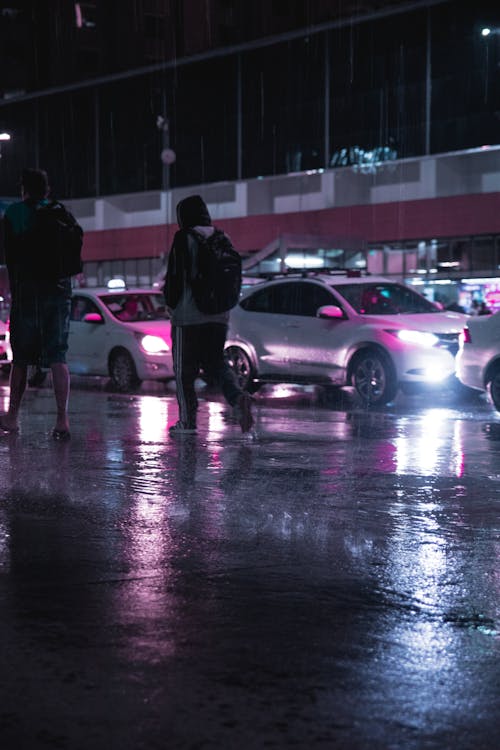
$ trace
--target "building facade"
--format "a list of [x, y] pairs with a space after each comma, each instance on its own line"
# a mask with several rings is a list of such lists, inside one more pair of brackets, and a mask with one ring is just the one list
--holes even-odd
[[468, 3], [446, 0], [352, 3], [244, 3], [216, 0], [207, 4], [192, 0], [181, 3], [158, 2], [109, 4], [61, 2], [61, 15], [71, 32], [57, 35], [47, 18], [44, 40], [60, 38], [55, 61], [46, 51], [42, 71], [31, 87], [0, 99], [0, 129], [13, 133], [0, 162], [0, 191], [6, 204], [12, 196], [21, 166], [29, 162], [48, 169], [55, 194], [68, 200], [85, 228], [86, 283], [102, 282], [119, 270], [145, 284], [159, 277], [175, 226], [175, 203], [193, 190], [204, 195], [217, 222], [228, 230], [243, 255], [260, 259], [261, 268], [298, 264], [354, 265], [422, 283], [436, 299], [490, 293], [472, 279], [497, 277], [500, 184], [497, 146], [500, 142], [500, 6], [490, 0]]

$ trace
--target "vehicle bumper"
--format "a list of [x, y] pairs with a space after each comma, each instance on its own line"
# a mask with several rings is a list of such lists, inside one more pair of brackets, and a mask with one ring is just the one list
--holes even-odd
[[463, 385], [484, 391], [485, 389], [482, 366], [474, 362], [468, 362], [466, 357], [463, 356], [463, 352], [460, 350], [456, 357], [455, 365], [457, 378]]
[[175, 377], [174, 376], [172, 358], [170, 354], [163, 356], [153, 356], [147, 359], [136, 362], [136, 366], [138, 377], [142, 380], [163, 380]]
[[400, 382], [405, 383], [438, 384], [444, 382], [455, 373], [455, 360], [452, 354], [445, 349], [433, 348], [421, 351], [417, 356], [414, 352], [403, 356], [398, 364], [398, 374]]

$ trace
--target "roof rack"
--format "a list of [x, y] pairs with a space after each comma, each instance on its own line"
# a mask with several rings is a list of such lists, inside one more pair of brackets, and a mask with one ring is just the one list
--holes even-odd
[[360, 269], [338, 268], [327, 268], [323, 269], [305, 269], [303, 270], [291, 269], [283, 271], [271, 271], [267, 272], [263, 271], [247, 275], [270, 280], [275, 278], [294, 277], [304, 278], [321, 276], [323, 275], [344, 276], [350, 278], [359, 278], [363, 276], [371, 276], [370, 272]]

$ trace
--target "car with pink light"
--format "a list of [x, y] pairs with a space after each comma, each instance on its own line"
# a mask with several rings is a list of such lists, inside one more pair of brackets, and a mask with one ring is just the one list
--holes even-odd
[[469, 318], [460, 336], [459, 350], [456, 356], [456, 373], [459, 380], [464, 386], [487, 393], [497, 411], [500, 411], [500, 311], [490, 315], [473, 316]]
[[444, 310], [406, 285], [384, 278], [349, 272], [304, 271], [279, 275], [246, 290], [231, 315], [225, 353], [227, 360], [244, 388], [254, 392], [263, 383], [302, 383], [323, 385], [327, 389], [353, 385], [365, 405], [383, 405], [392, 401], [400, 388], [406, 391], [431, 384], [445, 387], [455, 381], [455, 355], [458, 349], [458, 338], [467, 318], [464, 314]]
[[144, 380], [167, 381], [173, 378], [173, 369], [171, 351], [171, 328], [163, 296], [157, 289], [127, 288], [122, 280], [114, 280], [105, 288], [79, 288], [73, 290], [70, 321], [68, 360], [69, 372], [76, 375], [91, 375], [109, 377], [115, 389], [122, 392], [134, 391]]

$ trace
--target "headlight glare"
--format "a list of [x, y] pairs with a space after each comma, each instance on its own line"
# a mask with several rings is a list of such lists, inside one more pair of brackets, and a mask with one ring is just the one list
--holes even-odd
[[429, 348], [435, 346], [439, 341], [438, 337], [432, 333], [408, 329], [401, 329], [403, 330], [389, 331], [403, 342]]
[[145, 352], [152, 354], [159, 354], [168, 353], [170, 350], [168, 345], [164, 339], [158, 336], [148, 334], [146, 335], [140, 335], [140, 343]]

